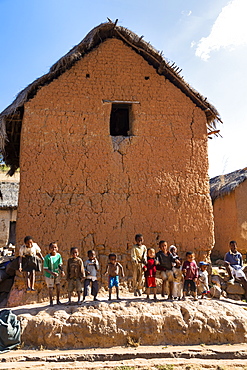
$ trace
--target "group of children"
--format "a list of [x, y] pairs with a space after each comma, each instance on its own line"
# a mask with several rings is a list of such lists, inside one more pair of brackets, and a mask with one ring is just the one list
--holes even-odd
[[142, 278], [144, 273], [147, 298], [149, 297], [152, 288], [154, 297], [156, 301], [156, 272], [160, 270], [160, 276], [162, 280], [162, 290], [161, 294], [163, 298], [168, 289], [168, 299], [181, 299], [185, 300], [187, 296], [190, 292], [196, 301], [198, 298], [198, 293], [203, 299], [209, 294], [208, 275], [207, 269], [208, 263], [203, 261], [200, 262], [198, 267], [194, 259], [195, 257], [193, 252], [186, 252], [186, 259], [182, 264], [180, 259], [177, 254], [177, 248], [173, 245], [168, 249], [167, 242], [162, 240], [159, 243], [160, 250], [156, 254], [154, 248], [147, 249], [143, 243], [144, 241], [142, 234], [137, 234], [135, 238], [136, 243], [131, 250], [131, 257], [133, 265], [133, 281], [134, 295], [137, 296], [142, 294]]
[[[152, 288], [154, 299], [157, 300], [156, 287], [156, 272], [160, 270], [160, 276], [162, 280], [162, 294], [163, 298], [168, 284], [168, 298], [179, 299], [184, 299], [190, 292], [197, 301], [197, 290], [203, 299], [209, 292], [208, 283], [207, 262], [200, 262], [198, 269], [192, 252], [186, 252], [186, 260], [182, 265], [175, 246], [171, 246], [169, 250], [165, 241], [159, 241], [160, 251], [156, 253], [154, 248], [146, 248], [142, 234], [135, 235], [135, 244], [132, 248], [131, 253], [131, 258], [133, 269], [133, 280], [134, 296], [142, 296], [143, 280], [145, 276], [145, 287], [148, 300]], [[60, 299], [60, 287], [61, 277], [65, 276], [65, 272], [63, 266], [62, 258], [58, 251], [58, 247], [56, 241], [49, 244], [49, 253], [43, 258], [40, 249], [30, 235], [24, 238], [24, 246], [20, 247], [19, 270], [26, 272], [26, 276], [27, 290], [34, 290], [35, 272], [35, 259], [38, 257], [43, 260], [43, 265], [45, 280], [49, 293], [50, 305], [53, 306], [53, 291], [55, 286], [56, 290], [57, 305], [61, 304]], [[81, 304], [81, 294], [83, 290], [83, 301], [89, 294], [89, 289], [91, 286], [91, 291], [94, 301], [97, 301], [98, 287], [97, 275], [99, 270], [99, 263], [93, 250], [88, 250], [88, 258], [84, 263], [79, 256], [79, 252], [77, 247], [72, 247], [70, 251], [70, 257], [67, 263], [66, 277], [68, 281], [68, 304], [70, 304], [73, 291], [76, 291], [78, 295], [78, 304]], [[125, 277], [123, 267], [117, 260], [116, 253], [110, 253], [105, 273], [108, 277], [109, 300], [112, 300], [112, 288], [115, 287], [117, 300], [119, 298], [119, 276]], [[27, 267], [23, 270], [22, 265], [23, 258], [28, 260]]]

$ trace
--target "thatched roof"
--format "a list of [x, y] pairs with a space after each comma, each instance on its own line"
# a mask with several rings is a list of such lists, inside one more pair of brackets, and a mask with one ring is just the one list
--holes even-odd
[[18, 204], [19, 184], [20, 183], [14, 182], [0, 182], [0, 209], [16, 209]]
[[34, 97], [37, 92], [41, 87], [50, 83], [71, 67], [88, 53], [108, 38], [116, 38], [121, 40], [139, 54], [151, 65], [155, 68], [160, 75], [163, 75], [175, 85], [184, 93], [199, 107], [204, 111], [207, 119], [209, 134], [217, 134], [216, 125], [217, 121], [221, 122], [219, 114], [213, 105], [212, 105], [200, 94], [186, 83], [180, 75], [181, 70], [162, 56], [162, 52], [155, 50], [150, 44], [143, 40], [143, 36], [140, 37], [126, 28], [117, 25], [109, 20], [109, 22], [101, 24], [90, 31], [84, 39], [51, 67], [49, 72], [36, 80], [19, 93], [13, 103], [4, 110], [0, 115], [0, 149], [4, 155], [4, 159], [7, 165], [11, 166], [10, 175], [12, 175], [19, 166], [19, 155], [21, 126], [25, 103]]
[[237, 170], [228, 174], [224, 175], [217, 176], [211, 179], [210, 180], [210, 194], [213, 201], [220, 197], [222, 197], [230, 193], [236, 189], [239, 185], [247, 179], [247, 168]]

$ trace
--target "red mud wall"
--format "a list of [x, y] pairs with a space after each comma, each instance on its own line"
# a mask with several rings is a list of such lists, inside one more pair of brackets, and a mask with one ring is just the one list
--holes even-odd
[[[158, 75], [155, 69], [130, 48], [117, 39], [108, 39], [50, 84], [41, 88], [35, 97], [25, 105], [21, 142], [21, 180], [18, 212], [17, 239], [20, 244], [24, 236], [31, 234], [46, 254], [49, 241], [58, 240], [61, 253], [66, 261], [70, 246], [78, 246], [84, 259], [88, 249], [95, 248], [104, 269], [108, 252], [115, 251], [128, 270], [129, 252], [136, 233], [144, 233], [146, 246], [157, 246], [157, 240], [166, 239], [169, 244], [178, 244], [180, 256], [188, 249], [195, 251], [198, 260], [209, 253], [214, 242], [212, 208], [209, 196], [206, 123], [205, 114], [193, 104], [191, 100], [163, 76]], [[132, 105], [132, 136], [124, 139], [118, 146], [109, 134], [111, 103], [104, 103], [103, 99], [140, 102]]]
[[213, 256], [218, 257], [223, 257], [229, 249], [229, 241], [236, 240], [238, 244], [238, 250], [245, 255], [247, 250], [247, 203], [246, 199], [247, 189], [247, 180], [239, 185], [232, 193], [221, 198], [217, 198], [214, 203], [214, 211], [215, 233], [215, 246], [212, 252]]

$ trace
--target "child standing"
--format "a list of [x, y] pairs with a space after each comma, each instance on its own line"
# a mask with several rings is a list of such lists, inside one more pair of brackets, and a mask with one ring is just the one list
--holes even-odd
[[41, 271], [42, 260], [44, 260], [43, 256], [42, 256], [40, 247], [35, 243], [33, 242], [33, 238], [30, 236], [26, 236], [24, 239], [24, 245], [20, 247], [19, 252], [19, 270], [20, 272], [24, 271], [25, 273], [25, 277], [26, 281], [27, 291], [33, 291], [35, 290], [34, 286], [35, 282], [35, 271]]
[[159, 240], [159, 245], [160, 251], [156, 253], [157, 266], [157, 270], [161, 271], [160, 275], [163, 281], [162, 284], [162, 290], [161, 294], [163, 298], [165, 295], [166, 287], [168, 284], [168, 299], [172, 299], [173, 283], [174, 277], [172, 269], [174, 265], [175, 261], [175, 257], [167, 250], [167, 242], [163, 240], [161, 240], [160, 242]]
[[53, 294], [54, 284], [56, 287], [57, 304], [60, 305], [62, 304], [59, 299], [60, 293], [60, 282], [61, 280], [60, 275], [65, 277], [65, 274], [63, 270], [63, 264], [61, 255], [58, 252], [58, 247], [56, 242], [53, 242], [49, 244], [49, 251], [50, 253], [45, 256], [44, 261], [44, 270], [45, 280], [49, 291], [50, 305], [51, 306], [53, 306]]
[[89, 249], [88, 254], [88, 260], [85, 261], [84, 265], [86, 277], [84, 281], [84, 290], [83, 301], [88, 294], [89, 296], [88, 289], [91, 283], [91, 293], [94, 297], [94, 301], [98, 301], [97, 297], [98, 291], [97, 271], [99, 270], [99, 263], [96, 257], [96, 255], [95, 251]]
[[186, 294], [190, 291], [192, 294], [194, 298], [194, 300], [197, 300], [197, 287], [196, 287], [198, 276], [198, 268], [195, 261], [194, 260], [194, 256], [193, 252], [186, 252], [186, 260], [183, 264], [182, 268], [184, 276], [183, 298], [184, 301], [185, 299]]
[[143, 244], [144, 240], [143, 235], [141, 234], [136, 234], [135, 239], [136, 244], [132, 247], [131, 254], [131, 258], [133, 269], [133, 283], [134, 295], [137, 296], [141, 296], [142, 292], [143, 282], [143, 267], [147, 260], [147, 249], [145, 245]]
[[175, 262], [175, 266], [172, 268], [174, 276], [173, 287], [173, 297], [176, 301], [176, 299], [180, 300], [182, 298], [183, 284], [184, 279], [183, 274], [181, 263], [182, 262], [178, 259], [176, 259]]
[[146, 288], [147, 299], [149, 299], [150, 291], [151, 288], [153, 288], [154, 300], [156, 300], [156, 278], [155, 280], [156, 274], [156, 266], [155, 255], [155, 251], [153, 248], [149, 248], [147, 251], [147, 262], [144, 266], [143, 268], [144, 272], [146, 287]]
[[198, 295], [201, 295], [201, 298], [206, 298], [206, 295], [210, 293], [209, 289], [208, 280], [208, 276], [207, 267], [209, 264], [203, 261], [202, 260], [199, 264], [199, 268], [198, 287]]
[[72, 247], [70, 251], [70, 253], [71, 257], [68, 259], [67, 268], [68, 291], [68, 304], [71, 304], [71, 294], [75, 289], [78, 295], [78, 304], [82, 303], [81, 302], [80, 300], [82, 291], [82, 280], [85, 276], [85, 274], [83, 262], [81, 258], [79, 258], [79, 253], [78, 248], [74, 247]]
[[119, 273], [121, 272], [122, 277], [124, 277], [124, 272], [123, 267], [117, 260], [116, 254], [112, 253], [110, 254], [109, 255], [109, 262], [106, 269], [105, 275], [108, 275], [109, 283], [108, 281], [109, 295], [109, 300], [111, 300], [112, 289], [114, 285], [116, 288], [116, 292], [117, 300], [119, 300]]

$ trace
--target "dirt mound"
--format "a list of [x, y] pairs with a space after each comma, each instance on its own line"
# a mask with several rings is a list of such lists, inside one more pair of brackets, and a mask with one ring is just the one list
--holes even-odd
[[22, 331], [22, 340], [25, 344], [38, 347], [42, 346], [47, 349], [60, 348], [71, 348], [108, 347], [130, 345], [162, 345], [166, 344], [181, 345], [185, 344], [242, 343], [246, 342], [247, 328], [247, 320], [246, 303], [239, 304], [214, 300], [200, 300], [196, 302], [188, 301], [183, 302], [175, 301], [171, 302], [163, 300], [156, 302], [148, 302], [143, 299], [127, 298], [119, 302], [110, 302], [106, 301], [96, 302], [87, 302], [80, 306], [59, 306], [49, 307], [45, 306], [41, 309], [28, 309], [22, 308], [14, 310], [21, 321]]

